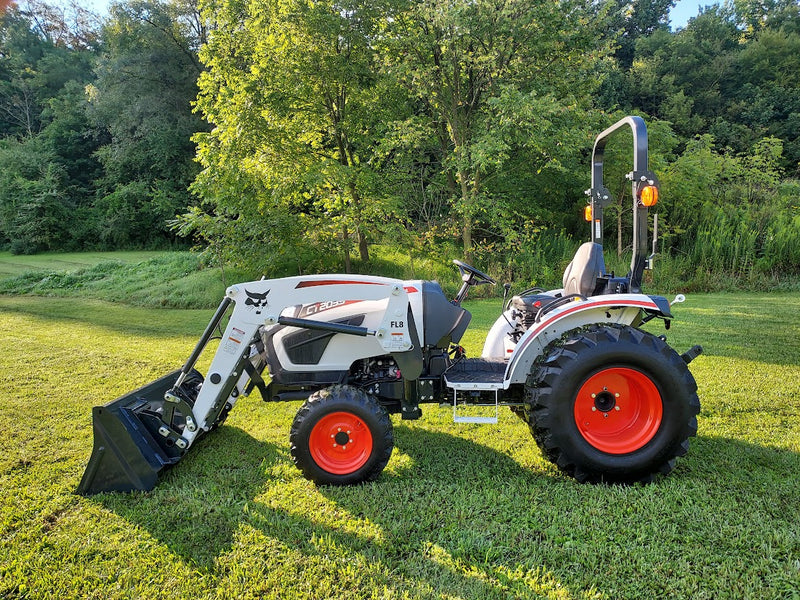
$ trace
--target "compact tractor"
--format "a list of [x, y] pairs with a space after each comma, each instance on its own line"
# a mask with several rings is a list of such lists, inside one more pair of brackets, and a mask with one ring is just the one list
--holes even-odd
[[[153, 489], [162, 470], [178, 462], [201, 437], [221, 425], [240, 399], [257, 389], [266, 402], [303, 400], [289, 434], [291, 457], [304, 476], [318, 484], [354, 484], [376, 479], [390, 460], [393, 448], [392, 414], [416, 420], [424, 403], [449, 404], [457, 421], [496, 423], [499, 406], [508, 406], [527, 423], [543, 454], [564, 472], [581, 482], [646, 482], [671, 471], [696, 432], [700, 404], [688, 365], [702, 350], [698, 345], [680, 355], [667, 344], [665, 335], [655, 335], [640, 328], [643, 323], [660, 318], [668, 329], [673, 317], [668, 299], [641, 293], [643, 270], [652, 267], [652, 255], [648, 255], [648, 210], [658, 199], [658, 181], [647, 165], [647, 133], [643, 120], [628, 116], [597, 136], [592, 155], [592, 184], [586, 213], [591, 223], [591, 241], [581, 245], [564, 274], [562, 289], [532, 289], [503, 300], [503, 311], [488, 333], [480, 358], [468, 358], [459, 343], [472, 317], [462, 305], [471, 287], [496, 282], [488, 275], [456, 259], [463, 286], [451, 301], [437, 282], [352, 275], [314, 275], [255, 281], [230, 286], [197, 345], [182, 368], [93, 411], [94, 449], [77, 493]], [[603, 211], [613, 200], [603, 183], [603, 152], [609, 137], [629, 125], [633, 134], [633, 259], [626, 277], [606, 273], [602, 249]], [[203, 350], [217, 336], [220, 340], [205, 377], [194, 368]], [[465, 415], [463, 405], [489, 406], [483, 416]]]

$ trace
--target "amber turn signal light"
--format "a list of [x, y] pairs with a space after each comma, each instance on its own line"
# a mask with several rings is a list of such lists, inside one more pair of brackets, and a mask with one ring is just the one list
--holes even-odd
[[639, 190], [639, 199], [642, 205], [646, 207], [650, 207], [655, 205], [658, 201], [658, 188], [652, 185], [648, 185], [643, 187]]

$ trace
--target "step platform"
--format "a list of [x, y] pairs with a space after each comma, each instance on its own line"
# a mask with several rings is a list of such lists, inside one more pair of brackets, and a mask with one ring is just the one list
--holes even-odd
[[[463, 359], [454, 364], [444, 373], [445, 386], [453, 390], [453, 417], [455, 423], [471, 423], [494, 424], [498, 423], [499, 399], [499, 391], [503, 389], [504, 376], [507, 363], [502, 359], [494, 359], [475, 358], [471, 359]], [[458, 413], [458, 392], [494, 392], [494, 416], [468, 416]]]

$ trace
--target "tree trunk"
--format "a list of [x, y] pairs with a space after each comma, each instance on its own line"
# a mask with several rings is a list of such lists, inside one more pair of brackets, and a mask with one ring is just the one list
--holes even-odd
[[360, 226], [357, 233], [358, 239], [358, 245], [360, 258], [363, 264], [369, 262], [369, 252], [367, 240], [366, 236]]
[[462, 238], [464, 253], [464, 257], [467, 262], [471, 264], [473, 257], [472, 228], [472, 221], [471, 217], [465, 215], [462, 233]]
[[463, 214], [463, 222], [462, 237], [464, 256], [465, 261], [471, 262], [473, 258], [473, 241], [472, 237], [473, 229], [473, 223], [471, 205], [471, 195], [467, 179], [466, 173], [460, 170], [459, 175], [461, 191], [461, 198]]
[[357, 188], [354, 182], [350, 181], [348, 185], [354, 211], [354, 215], [356, 223], [356, 231], [360, 260], [364, 263], [369, 262], [369, 252], [367, 240], [364, 230], [365, 224], [363, 221], [362, 201]]
[[350, 236], [349, 231], [346, 224], [344, 224], [342, 229], [344, 252], [344, 265], [345, 273], [350, 274], [352, 271], [350, 255]]
[[624, 201], [621, 194], [618, 205], [617, 218], [617, 251], [618, 257], [621, 257], [623, 252], [623, 244], [622, 233], [623, 225], [622, 220], [623, 206], [622, 202]]

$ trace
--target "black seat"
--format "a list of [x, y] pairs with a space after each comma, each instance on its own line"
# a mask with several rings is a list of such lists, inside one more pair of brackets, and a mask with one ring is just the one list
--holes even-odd
[[591, 242], [587, 242], [579, 247], [573, 259], [567, 267], [563, 277], [563, 295], [579, 294], [587, 297], [595, 295], [604, 287], [605, 282], [600, 282], [599, 278], [605, 277], [605, 268], [602, 245]]

